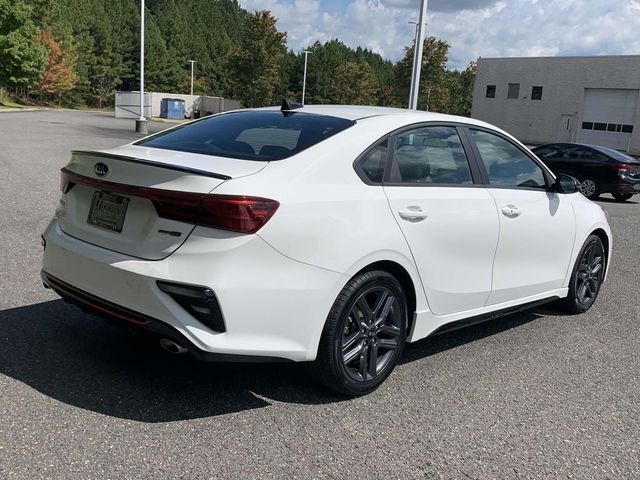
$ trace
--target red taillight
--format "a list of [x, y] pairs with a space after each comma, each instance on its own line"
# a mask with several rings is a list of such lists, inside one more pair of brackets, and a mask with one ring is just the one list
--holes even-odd
[[620, 173], [630, 173], [632, 172], [636, 169], [633, 165], [621, 163], [614, 163], [610, 166]]
[[61, 189], [65, 194], [78, 182], [101, 190], [146, 198], [152, 202], [159, 216], [163, 218], [242, 233], [250, 234], [255, 233], [267, 223], [279, 207], [279, 202], [264, 198], [247, 196], [207, 194], [175, 191], [145, 187], [126, 185], [80, 176], [63, 168], [61, 175]]
[[160, 217], [216, 228], [249, 234], [255, 233], [266, 224], [279, 207], [279, 202], [264, 198], [244, 196], [208, 194], [204, 195], [178, 192], [162, 191], [154, 189], [145, 189], [154, 191], [147, 195], [153, 203]]

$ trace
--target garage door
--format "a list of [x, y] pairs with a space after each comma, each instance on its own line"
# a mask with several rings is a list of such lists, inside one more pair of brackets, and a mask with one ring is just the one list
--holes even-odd
[[578, 137], [579, 142], [605, 146], [621, 150], [628, 150], [636, 116], [636, 112], [638, 101], [638, 90], [606, 89], [586, 89], [585, 94], [582, 125]]

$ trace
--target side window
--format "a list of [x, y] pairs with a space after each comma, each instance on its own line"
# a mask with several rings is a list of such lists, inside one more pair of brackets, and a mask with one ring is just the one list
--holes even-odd
[[578, 147], [569, 147], [564, 150], [562, 155], [563, 159], [576, 160], [600, 160], [605, 158], [599, 154], [591, 150]]
[[472, 178], [468, 161], [456, 128], [448, 126], [430, 126], [408, 130], [397, 135], [394, 146], [390, 183], [419, 184], [473, 184]]
[[534, 152], [538, 157], [542, 159], [558, 157], [559, 155], [559, 148], [555, 147], [542, 147], [544, 148], [535, 149]]
[[357, 169], [362, 178], [363, 175], [369, 180], [374, 183], [382, 183], [386, 161], [388, 148], [388, 140], [386, 139], [373, 147], [359, 160]]
[[512, 143], [496, 135], [487, 132], [471, 129], [470, 134], [480, 153], [482, 161], [488, 174], [490, 184], [498, 186], [532, 188], [546, 188], [546, 182], [542, 168]]

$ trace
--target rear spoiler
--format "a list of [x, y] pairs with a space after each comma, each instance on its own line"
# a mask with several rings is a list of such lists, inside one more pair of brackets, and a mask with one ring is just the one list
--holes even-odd
[[105, 158], [116, 159], [116, 160], [139, 164], [160, 168], [199, 175], [222, 180], [230, 180], [232, 177], [222, 174], [176, 165], [152, 161], [131, 157], [94, 151], [72, 150], [72, 155], [82, 155]]

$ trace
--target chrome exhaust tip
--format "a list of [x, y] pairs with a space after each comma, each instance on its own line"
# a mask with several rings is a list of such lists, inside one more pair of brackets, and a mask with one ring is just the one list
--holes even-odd
[[188, 352], [189, 350], [181, 345], [170, 339], [162, 338], [164, 339], [160, 339], [160, 346], [165, 350], [172, 354], [183, 354]]

